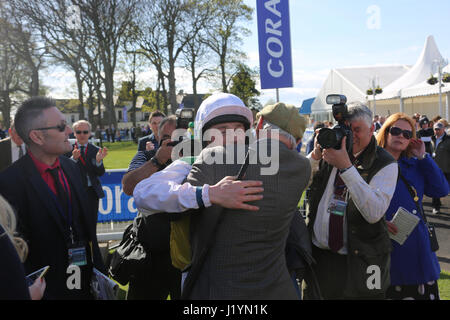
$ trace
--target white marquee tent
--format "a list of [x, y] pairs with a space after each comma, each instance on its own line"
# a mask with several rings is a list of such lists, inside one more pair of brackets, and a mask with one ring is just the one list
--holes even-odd
[[[424, 47], [420, 56], [416, 63], [408, 72], [385, 88], [382, 94], [376, 96], [377, 111], [379, 105], [383, 106], [387, 106], [395, 112], [399, 111], [411, 114], [415, 112], [424, 113], [431, 117], [435, 115], [439, 114], [448, 118], [450, 83], [442, 83], [441, 90], [443, 102], [441, 111], [439, 108], [438, 96], [439, 92], [439, 84], [431, 85], [426, 82], [432, 74], [438, 79], [437, 65], [444, 60], [436, 44], [433, 36], [429, 36], [426, 40]], [[443, 73], [450, 72], [450, 67], [446, 66], [443, 70]]]
[[385, 65], [383, 66], [368, 66], [348, 67], [332, 69], [319, 92], [311, 108], [313, 114], [315, 119], [320, 121], [325, 120], [330, 120], [331, 105], [326, 105], [326, 96], [330, 94], [342, 94], [346, 96], [348, 102], [355, 101], [365, 102], [367, 97], [366, 91], [371, 85], [372, 79], [376, 79], [376, 83], [382, 88], [387, 86], [407, 72], [410, 67], [403, 65]]
[[414, 66], [405, 74], [384, 88], [382, 94], [376, 96], [376, 100], [383, 100], [402, 96], [402, 91], [403, 89], [412, 87], [427, 80], [433, 72], [432, 70], [434, 61], [442, 60], [442, 57], [434, 40], [433, 36], [429, 36], [426, 41], [425, 45], [419, 58]]
[[[429, 36], [426, 40], [424, 47], [418, 60], [413, 67], [402, 65], [380, 66], [352, 67], [340, 68], [331, 70], [311, 108], [315, 119], [320, 120], [330, 119], [331, 106], [326, 104], [325, 99], [328, 94], [339, 93], [347, 96], [347, 101], [367, 101], [375, 113], [386, 115], [395, 112], [402, 111], [410, 114], [417, 112], [433, 116], [437, 114], [448, 115], [450, 96], [450, 83], [443, 83], [441, 90], [443, 96], [446, 114], [438, 109], [438, 101], [439, 85], [428, 85], [427, 80], [433, 73], [437, 77], [436, 62], [443, 60], [433, 36]], [[375, 104], [372, 96], [367, 96], [366, 92], [372, 85], [371, 81], [375, 78], [378, 86], [383, 89], [383, 93], [375, 96]], [[442, 72], [450, 72], [450, 66], [446, 66]]]

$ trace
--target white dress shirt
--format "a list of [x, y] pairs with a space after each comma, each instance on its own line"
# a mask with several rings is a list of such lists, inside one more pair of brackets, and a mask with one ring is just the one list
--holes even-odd
[[[196, 188], [189, 183], [182, 183], [188, 175], [192, 167], [191, 165], [181, 160], [176, 160], [164, 169], [153, 174], [149, 177], [139, 182], [134, 189], [133, 195], [137, 208], [145, 211], [146, 214], [151, 214], [159, 212], [179, 213], [191, 209], [198, 209], [199, 207], [196, 196]], [[211, 206], [209, 198], [209, 184], [204, 184], [202, 191], [202, 199], [205, 207]]]
[[[357, 170], [354, 166], [349, 169], [340, 175], [348, 190], [349, 196], [353, 201], [363, 217], [368, 223], [373, 224], [383, 218], [392, 198], [396, 187], [398, 171], [398, 167], [397, 163], [393, 163], [386, 166], [376, 173], [368, 185], [362, 178]], [[327, 211], [334, 194], [334, 184], [337, 172], [337, 168], [333, 168], [324, 193], [319, 203], [313, 230], [312, 242], [318, 247], [324, 249], [329, 249], [328, 242], [329, 225], [330, 213]], [[341, 254], [347, 254], [347, 236], [346, 215], [344, 215], [344, 226], [343, 230], [344, 238], [344, 245], [338, 253]], [[308, 157], [314, 174], [318, 169], [319, 160], [314, 160], [309, 153]]]
[[26, 148], [24, 143], [20, 146], [14, 143], [14, 142], [11, 138], [10, 143], [11, 141], [11, 161], [12, 163], [18, 160], [20, 157], [19, 158], [20, 150], [18, 149], [22, 149], [24, 156], [26, 153]]

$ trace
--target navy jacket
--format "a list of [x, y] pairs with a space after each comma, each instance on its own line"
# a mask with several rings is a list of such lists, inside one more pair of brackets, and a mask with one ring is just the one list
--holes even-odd
[[75, 160], [80, 170], [84, 175], [82, 178], [83, 183], [87, 188], [87, 181], [85, 177], [87, 174], [98, 197], [99, 198], [103, 198], [104, 194], [101, 183], [99, 177], [105, 173], [105, 169], [103, 163], [99, 166], [96, 165], [96, 156], [99, 150], [98, 147], [88, 142], [87, 152], [85, 156], [86, 158], [86, 165], [79, 159]]
[[155, 150], [159, 148], [159, 141], [157, 141], [153, 133], [152, 134], [145, 136], [139, 139], [138, 144], [138, 151], [145, 151], [146, 149], [146, 144], [147, 142], [151, 142], [154, 144], [155, 148]]

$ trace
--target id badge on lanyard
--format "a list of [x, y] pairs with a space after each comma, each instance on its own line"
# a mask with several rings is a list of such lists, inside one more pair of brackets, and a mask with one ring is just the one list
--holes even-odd
[[346, 189], [345, 193], [345, 197], [343, 198], [339, 197], [339, 198], [334, 195], [330, 202], [328, 209], [331, 215], [332, 214], [340, 216], [344, 216], [345, 214], [348, 203], [348, 192]]
[[74, 245], [74, 247], [68, 249], [68, 257], [69, 265], [72, 265], [83, 266], [87, 265], [87, 257], [86, 250], [85, 246], [78, 246]]

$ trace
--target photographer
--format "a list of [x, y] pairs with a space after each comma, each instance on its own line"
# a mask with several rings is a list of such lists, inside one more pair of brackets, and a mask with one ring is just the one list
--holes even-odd
[[[312, 237], [313, 247], [313, 256], [317, 262], [315, 269], [322, 295], [326, 299], [383, 299], [389, 283], [389, 261], [391, 246], [384, 215], [394, 193], [398, 172], [398, 168], [393, 158], [384, 150], [378, 147], [374, 135], [374, 126], [372, 120], [372, 112], [364, 105], [356, 104], [351, 106], [343, 119], [337, 119], [342, 126], [345, 120], [351, 127], [351, 131], [342, 138], [339, 151], [334, 148], [322, 149], [317, 140], [312, 154], [308, 155], [312, 164], [314, 177], [310, 188], [311, 192], [308, 228]], [[347, 149], [346, 142], [350, 139], [354, 141]], [[371, 268], [375, 268], [374, 278], [370, 278], [373, 273]]]

